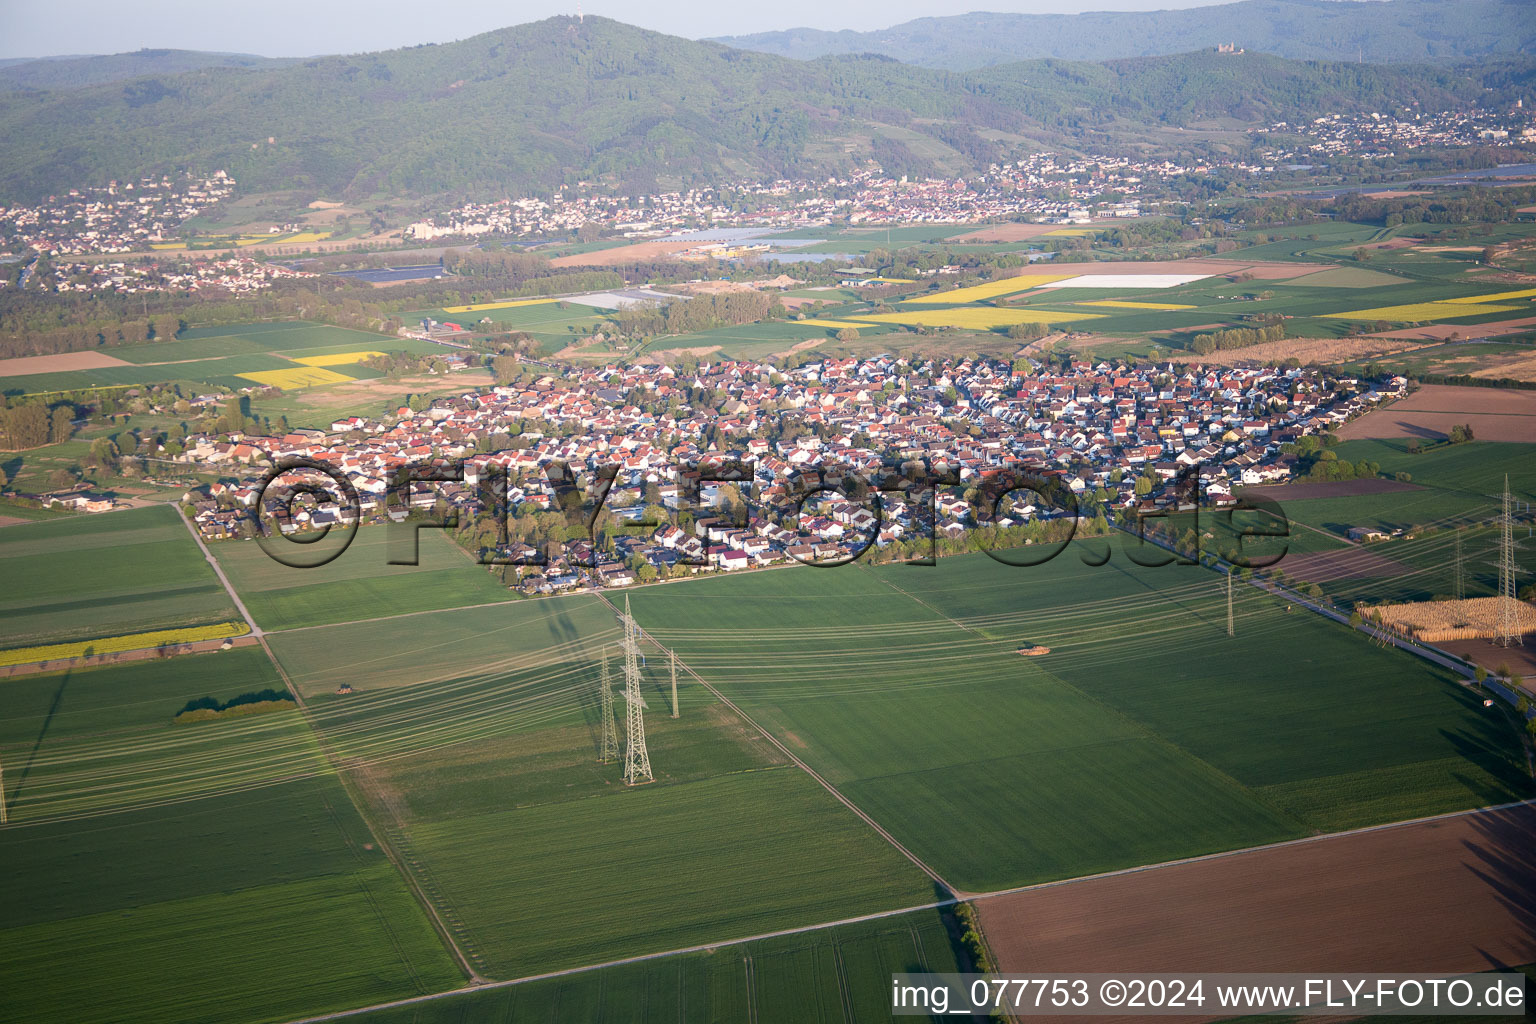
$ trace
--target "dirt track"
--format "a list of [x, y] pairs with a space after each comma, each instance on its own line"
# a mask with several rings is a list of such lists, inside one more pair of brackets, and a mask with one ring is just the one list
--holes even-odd
[[1470, 423], [1478, 440], [1517, 442], [1536, 442], [1536, 392], [1474, 387], [1426, 385], [1411, 395], [1384, 408], [1373, 411], [1341, 427], [1336, 433], [1345, 440], [1368, 438], [1445, 438], [1454, 424]]
[[1046, 887], [977, 901], [981, 924], [1002, 972], [1122, 972], [1365, 971], [1388, 972], [1475, 971], [1536, 962], [1536, 805], [1464, 815]]

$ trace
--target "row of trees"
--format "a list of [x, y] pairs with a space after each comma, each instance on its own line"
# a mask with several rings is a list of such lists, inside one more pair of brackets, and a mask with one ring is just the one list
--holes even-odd
[[66, 403], [51, 407], [41, 402], [32, 402], [11, 408], [0, 408], [0, 449], [17, 450], [35, 448], [69, 439], [75, 407]]
[[777, 298], [757, 291], [701, 296], [660, 307], [635, 306], [618, 311], [614, 316], [620, 334], [629, 337], [641, 337], [662, 334], [685, 334], [720, 326], [750, 323], [772, 316], [783, 316], [784, 310]]
[[1282, 340], [1285, 336], [1284, 327], [1277, 323], [1255, 328], [1233, 328], [1195, 335], [1189, 344], [1190, 351], [1204, 356], [1216, 351], [1243, 348], [1262, 343]]

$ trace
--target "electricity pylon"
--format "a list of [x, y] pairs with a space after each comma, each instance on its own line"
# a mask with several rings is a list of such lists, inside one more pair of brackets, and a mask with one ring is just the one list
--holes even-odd
[[3, 766], [0, 766], [0, 826], [8, 824], [8, 818], [3, 777]]
[[601, 762], [605, 764], [619, 756], [619, 750], [615, 720], [613, 694], [609, 676], [607, 652], [605, 648], [601, 660], [600, 693], [600, 710], [602, 721]]
[[1227, 615], [1226, 626], [1227, 635], [1231, 637], [1235, 635], [1233, 608], [1233, 596], [1232, 581], [1233, 571], [1229, 568], [1226, 581], [1226, 611]]
[[1504, 648], [1523, 644], [1517, 617], [1518, 608], [1515, 597], [1515, 576], [1517, 569], [1514, 560], [1514, 546], [1512, 530], [1512, 500], [1506, 474], [1502, 512], [1500, 519], [1501, 533], [1500, 554], [1498, 563], [1499, 575], [1499, 610], [1494, 643]]
[[624, 616], [625, 690], [627, 729], [624, 778], [627, 786], [653, 781], [646, 743], [640, 689], [638, 630], [630, 611], [629, 600], [627, 595]]
[[1453, 597], [1457, 600], [1461, 600], [1465, 597], [1462, 539], [1462, 528], [1458, 527], [1455, 532], [1453, 590]]
[[672, 650], [670, 660], [671, 682], [672, 714], [671, 717], [675, 719], [679, 718], [679, 712], [677, 690], [677, 660], [675, 650]]

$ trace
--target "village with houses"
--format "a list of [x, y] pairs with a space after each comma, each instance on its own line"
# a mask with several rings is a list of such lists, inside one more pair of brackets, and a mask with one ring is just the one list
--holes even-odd
[[[1004, 528], [1067, 513], [1020, 503], [993, 519], [963, 493], [1008, 466], [1057, 481], [1078, 498], [1083, 519], [1162, 503], [1161, 486], [1195, 467], [1206, 503], [1231, 506], [1240, 487], [1286, 480], [1295, 468], [1294, 442], [1322, 434], [1407, 389], [1402, 377], [1375, 388], [1310, 370], [1135, 366], [1073, 361], [1062, 367], [983, 361], [919, 362], [883, 357], [819, 361], [789, 370], [752, 362], [706, 363], [688, 374], [667, 366], [604, 367], [545, 374], [523, 385], [469, 391], [416, 411], [404, 406], [378, 418], [344, 417], [325, 430], [298, 430], [281, 437], [192, 435], [176, 460], [223, 473], [224, 482], [187, 493], [198, 529], [210, 541], [252, 537], [257, 519], [286, 533], [389, 521], [392, 483], [403, 466], [462, 466], [460, 480], [412, 484], [412, 509], [472, 516], [484, 511], [483, 481], [507, 480], [506, 507], [519, 518], [562, 508], [550, 478], [569, 466], [585, 490], [603, 465], [617, 470], [603, 506], [620, 522], [648, 520], [659, 505], [668, 518], [647, 528], [611, 531], [597, 552], [583, 540], [551, 547], [511, 540], [495, 559], [523, 566], [515, 583], [527, 592], [624, 585], [683, 572], [742, 570], [778, 563], [846, 560], [866, 549], [929, 536], [957, 539], [978, 526]], [[958, 482], [927, 501], [902, 493], [882, 495], [877, 516], [870, 501], [824, 491], [802, 507], [788, 499], [830, 466], [872, 477], [893, 464], [916, 459], [953, 468]], [[356, 513], [341, 498], [300, 506], [274, 487], [255, 509], [267, 470], [295, 459], [313, 460], [344, 476], [359, 497]], [[735, 484], [693, 482], [700, 504], [688, 502], [684, 476], [732, 460], [747, 464], [752, 476]]]

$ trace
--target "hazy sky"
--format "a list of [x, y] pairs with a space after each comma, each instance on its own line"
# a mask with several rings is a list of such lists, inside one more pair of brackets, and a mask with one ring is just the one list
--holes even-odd
[[[150, 0], [137, 4], [122, 0], [0, 0], [0, 58], [129, 51], [147, 47], [253, 53], [269, 56], [301, 56], [385, 49], [425, 42], [444, 42], [557, 14], [576, 14], [577, 1], [515, 0], [500, 3], [477, 0], [258, 0], [247, 4], [223, 0]], [[971, 10], [1030, 12], [1169, 9], [1231, 0], [965, 0], [947, 4], [937, 0], [777, 0], [771, 4], [688, 0], [620, 3], [613, 0], [582, 0], [582, 10], [660, 31], [695, 38], [797, 27], [875, 29], [923, 16], [956, 14]]]

